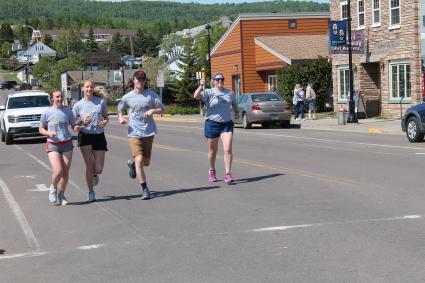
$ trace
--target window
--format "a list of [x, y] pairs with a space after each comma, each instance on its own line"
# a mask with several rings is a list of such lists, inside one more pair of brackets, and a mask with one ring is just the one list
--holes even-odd
[[276, 90], [277, 83], [276, 79], [276, 75], [269, 75], [268, 78], [268, 91], [276, 91], [271, 89], [275, 88]]
[[297, 27], [297, 23], [296, 19], [290, 19], [288, 22], [288, 28], [291, 29], [296, 29]]
[[344, 1], [340, 3], [341, 11], [341, 19], [348, 19], [348, 5], [346, 1]]
[[380, 0], [373, 0], [372, 13], [373, 13], [372, 18], [373, 16], [373, 25], [380, 25], [381, 20], [380, 17]]
[[348, 67], [343, 67], [345, 68], [339, 68], [338, 70], [337, 77], [338, 75], [337, 81], [338, 79], [338, 100], [346, 100], [349, 95], [350, 92], [349, 87], [350, 89], [349, 78], [349, 71]]
[[390, 26], [393, 27], [395, 26], [396, 27], [400, 25], [400, 0], [390, 0]]
[[364, 4], [364, 0], [359, 0], [357, 1], [358, 15], [358, 27], [360, 28], [364, 28], [365, 24], [365, 13]]
[[410, 64], [406, 63], [400, 63], [396, 64], [390, 64], [390, 99], [397, 99], [410, 98], [411, 96], [410, 68]]

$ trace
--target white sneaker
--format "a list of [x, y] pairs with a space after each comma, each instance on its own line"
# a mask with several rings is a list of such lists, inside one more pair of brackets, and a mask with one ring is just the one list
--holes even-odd
[[298, 121], [301, 119], [297, 118], [294, 120]]
[[305, 121], [307, 119], [304, 118], [301, 120]]
[[50, 187], [49, 196], [49, 201], [52, 203], [56, 203], [58, 199], [57, 189], [52, 186]]
[[96, 200], [95, 192], [93, 191], [94, 192], [89, 192], [88, 197], [88, 202], [95, 202]]
[[60, 194], [59, 192], [58, 197], [58, 205], [68, 205], [68, 203], [69, 203], [64, 195], [65, 194]]

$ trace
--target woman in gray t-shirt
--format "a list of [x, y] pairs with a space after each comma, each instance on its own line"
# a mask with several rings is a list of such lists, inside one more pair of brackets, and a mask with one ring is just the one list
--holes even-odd
[[237, 105], [236, 96], [232, 91], [224, 87], [224, 75], [221, 73], [216, 73], [213, 77], [212, 82], [213, 88], [202, 91], [205, 85], [205, 79], [200, 79], [200, 86], [194, 91], [194, 98], [198, 100], [202, 99], [202, 100], [206, 105], [207, 110], [204, 129], [204, 134], [208, 141], [209, 152], [208, 154], [210, 170], [209, 171], [209, 182], [217, 182], [215, 164], [219, 138], [221, 138], [223, 146], [225, 169], [225, 178], [224, 180], [227, 184], [233, 182], [233, 177], [231, 173], [232, 159], [233, 123], [231, 115], [231, 109], [233, 108], [236, 117], [239, 115]]
[[69, 171], [72, 160], [73, 148], [72, 137], [68, 129], [70, 125], [74, 131], [78, 131], [79, 127], [76, 123], [75, 118], [70, 109], [62, 106], [64, 98], [61, 91], [56, 91], [51, 94], [52, 102], [52, 107], [42, 113], [40, 120], [39, 134], [47, 137], [46, 145], [45, 146], [52, 169], [52, 183], [49, 194], [49, 201], [55, 204], [62, 205], [69, 204], [65, 196], [65, 190], [69, 177]]
[[104, 128], [107, 124], [109, 120], [106, 106], [106, 102], [102, 95], [94, 89], [94, 82], [91, 80], [85, 80], [82, 85], [84, 97], [74, 105], [73, 110], [74, 116], [78, 119], [79, 117], [81, 128], [78, 137], [78, 145], [85, 161], [86, 169], [86, 180], [89, 192], [87, 201], [92, 202], [96, 201], [95, 193], [93, 187], [99, 183], [99, 174], [101, 174], [103, 170], [105, 158], [105, 153], [107, 150], [107, 144], [104, 132]]

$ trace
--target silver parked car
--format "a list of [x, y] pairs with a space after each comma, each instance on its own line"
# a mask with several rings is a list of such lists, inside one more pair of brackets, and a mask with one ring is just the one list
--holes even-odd
[[288, 103], [284, 100], [278, 94], [270, 92], [248, 93], [238, 96], [238, 107], [240, 115], [239, 115], [238, 119], [234, 119], [234, 123], [242, 123], [244, 129], [250, 128], [253, 123], [260, 123], [264, 127], [268, 127], [272, 124], [278, 123], [283, 127], [288, 127], [290, 124], [291, 114], [292, 114]]

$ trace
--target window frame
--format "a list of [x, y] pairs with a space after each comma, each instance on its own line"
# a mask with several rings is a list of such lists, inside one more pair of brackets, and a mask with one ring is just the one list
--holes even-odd
[[[401, 3], [399, 3], [403, 0], [389, 0], [389, 29], [396, 29], [401, 27]], [[398, 19], [399, 17], [399, 22], [395, 24], [393, 23], [392, 22], [392, 14], [393, 10], [395, 10], [398, 9], [398, 14], [399, 12]], [[398, 6], [396, 7], [392, 7], [392, 1], [398, 1]]]
[[[337, 91], [338, 96], [337, 98], [337, 102], [346, 102], [350, 93], [349, 87], [350, 89], [349, 74], [350, 70], [348, 65], [342, 65], [337, 67]], [[341, 83], [340, 85], [341, 79], [341, 71], [343, 74], [344, 85], [343, 87], [345, 94], [343, 97], [341, 94]]]
[[[411, 69], [411, 65], [410, 61], [394, 61], [389, 63], [389, 73], [388, 71], [389, 80], [388, 78], [389, 83], [388, 88], [389, 86], [389, 98], [390, 102], [394, 102], [398, 103], [403, 102], [410, 103], [412, 96]], [[404, 84], [405, 82], [404, 91], [405, 95], [403, 96], [400, 95], [400, 66], [404, 66]], [[397, 67], [397, 72], [396, 76], [398, 81], [397, 84], [397, 96], [394, 95], [393, 82], [393, 67]]]
[[[271, 87], [273, 84], [277, 89], [277, 75], [269, 75], [267, 76], [268, 80], [268, 88], [267, 88], [269, 92], [271, 91]], [[273, 83], [274, 81], [274, 84]]]
[[[365, 9], [365, 0], [357, 0], [357, 13], [358, 29], [365, 29], [366, 24]], [[362, 2], [363, 11], [361, 13], [360, 9], [360, 7], [359, 3]], [[360, 22], [360, 19], [361, 15], [363, 18], [363, 23], [361, 26]]]
[[[372, 27], [376, 27], [381, 26], [381, 0], [376, 0], [372, 0]], [[376, 21], [375, 12], [378, 12], [379, 14], [378, 21]], [[375, 1], [378, 3], [378, 7], [375, 7]]]
[[[341, 1], [340, 4], [340, 16], [341, 20], [347, 20], [348, 18], [348, 2], [346, 1]], [[347, 17], [344, 17], [343, 13], [344, 14], [343, 8], [344, 6], [347, 7]]]

